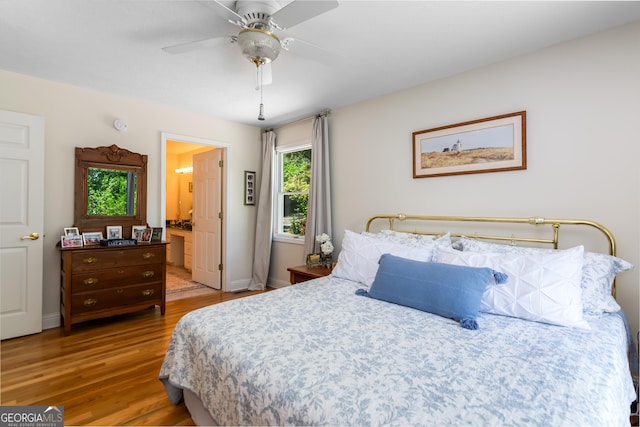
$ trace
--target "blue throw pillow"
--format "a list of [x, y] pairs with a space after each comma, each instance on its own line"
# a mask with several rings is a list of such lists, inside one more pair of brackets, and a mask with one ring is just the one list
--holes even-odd
[[476, 319], [483, 294], [492, 276], [498, 284], [506, 282], [507, 275], [488, 268], [479, 268], [431, 262], [424, 262], [407, 259], [384, 253], [380, 258], [378, 271], [369, 291], [358, 289], [357, 294], [417, 309], [460, 321], [461, 326], [468, 329], [478, 329]]

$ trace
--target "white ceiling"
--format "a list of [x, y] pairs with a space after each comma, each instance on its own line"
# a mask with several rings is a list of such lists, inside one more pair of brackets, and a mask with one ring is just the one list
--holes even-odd
[[[323, 47], [334, 55], [319, 62], [284, 51], [272, 64], [273, 83], [264, 88], [265, 121], [257, 121], [260, 94], [255, 89], [255, 66], [242, 57], [238, 45], [222, 43], [202, 50], [176, 55], [165, 53], [163, 47], [224, 34], [235, 35], [238, 29], [217, 16], [210, 1], [162, 0], [0, 0], [0, 69], [12, 71], [262, 127], [276, 126], [328, 109], [333, 109], [452, 75], [640, 19], [640, 2], [586, 1], [552, 2], [365, 1], [343, 0], [337, 8], [288, 29], [285, 34]], [[224, 1], [232, 8], [234, 2]]]

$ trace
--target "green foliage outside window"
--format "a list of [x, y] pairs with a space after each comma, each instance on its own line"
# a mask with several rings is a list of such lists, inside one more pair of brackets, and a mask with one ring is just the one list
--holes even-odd
[[[120, 170], [96, 168], [88, 168], [88, 215], [115, 216], [120, 216], [135, 215], [135, 202], [136, 174], [125, 170]], [[127, 202], [131, 199], [131, 204]]]
[[295, 235], [304, 235], [307, 217], [308, 197], [311, 175], [311, 149], [302, 150], [283, 154], [283, 191], [285, 194], [285, 218], [289, 218], [289, 233]]

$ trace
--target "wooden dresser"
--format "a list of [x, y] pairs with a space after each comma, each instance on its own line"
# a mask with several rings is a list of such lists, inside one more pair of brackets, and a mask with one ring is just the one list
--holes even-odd
[[96, 246], [64, 249], [60, 248], [61, 256], [61, 319], [65, 335], [71, 334], [71, 325], [83, 321], [132, 312], [159, 305], [164, 316], [166, 303], [165, 295], [166, 289], [166, 242], [158, 242], [116, 247]]

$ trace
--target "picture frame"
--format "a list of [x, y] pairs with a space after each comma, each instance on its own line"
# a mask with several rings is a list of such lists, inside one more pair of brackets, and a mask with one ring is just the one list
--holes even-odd
[[412, 133], [412, 146], [413, 178], [420, 178], [526, 169], [526, 110], [512, 113], [423, 130]]
[[140, 236], [138, 240], [139, 243], [150, 243], [152, 238], [152, 228], [145, 228]]
[[82, 233], [82, 237], [84, 246], [98, 246], [100, 245], [100, 241], [103, 240], [103, 236], [102, 232], [90, 232], [86, 233]]
[[61, 246], [62, 248], [66, 248], [83, 247], [83, 236], [70, 234], [70, 235], [61, 236]]
[[65, 227], [64, 230], [64, 235], [67, 236], [80, 236], [80, 233], [78, 228], [76, 227]]
[[120, 239], [122, 239], [122, 226], [117, 225], [119, 226], [106, 226], [106, 234], [107, 240]]
[[153, 227], [152, 229], [151, 242], [158, 242], [162, 241], [163, 229], [162, 227]]
[[142, 242], [147, 243], [151, 241], [152, 233], [152, 229], [148, 227], [144, 226], [132, 226], [132, 238], [138, 242]]
[[312, 253], [307, 255], [306, 260], [306, 265], [309, 267], [317, 267], [322, 265], [322, 257], [320, 253]]
[[133, 225], [131, 229], [131, 238], [136, 240], [137, 241], [142, 241], [140, 240], [142, 236], [142, 235], [147, 228], [147, 226], [145, 225]]
[[245, 182], [244, 193], [245, 191], [244, 204], [247, 205], [255, 205], [256, 173], [253, 171], [245, 171]]

